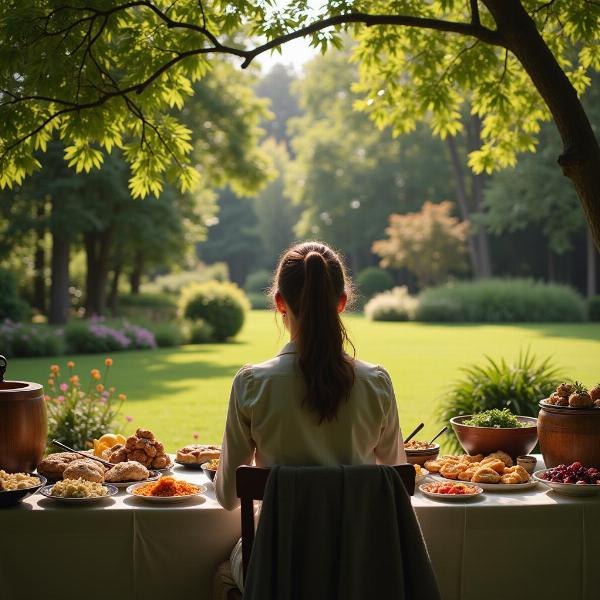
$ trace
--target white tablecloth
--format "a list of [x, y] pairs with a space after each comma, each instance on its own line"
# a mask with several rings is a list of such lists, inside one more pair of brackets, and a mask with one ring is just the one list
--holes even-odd
[[[444, 600], [600, 600], [600, 584], [595, 570], [600, 559], [600, 497], [567, 497], [556, 494], [541, 483], [533, 488], [515, 493], [486, 492], [481, 498], [453, 504], [429, 499], [418, 492], [413, 499], [413, 505], [420, 523]], [[539, 455], [536, 469], [545, 468]]]
[[[213, 574], [219, 562], [226, 559], [239, 535], [239, 511], [227, 512], [220, 508], [210, 488], [204, 503], [194, 500], [177, 505], [155, 507], [121, 493], [93, 507], [66, 507], [36, 494], [17, 508], [0, 510], [0, 600], [67, 599], [105, 600], [109, 595], [127, 600], [210, 600]], [[444, 600], [536, 600], [540, 599], [597, 600], [600, 596], [595, 570], [600, 554], [600, 498], [570, 498], [558, 495], [539, 484], [533, 489], [516, 493], [487, 493], [480, 499], [457, 504], [441, 503], [416, 494], [412, 501], [423, 531]], [[175, 468], [175, 475], [188, 481], [207, 483], [201, 472]]]
[[[118, 495], [87, 507], [65, 505], [37, 494], [14, 508], [0, 509], [0, 600], [105, 600], [112, 598], [127, 600], [210, 600], [212, 596], [212, 580], [218, 564], [226, 559], [240, 535], [240, 511], [227, 512], [215, 500], [210, 482], [205, 501], [190, 499], [178, 504], [151, 505], [140, 499], [132, 498], [122, 489]], [[196, 483], [208, 484], [203, 472], [174, 467], [173, 476]]]

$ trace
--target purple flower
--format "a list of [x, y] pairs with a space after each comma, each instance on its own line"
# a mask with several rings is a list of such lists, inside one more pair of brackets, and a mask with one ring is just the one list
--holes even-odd
[[126, 418], [125, 419], [128, 423], [132, 421], [133, 419], [133, 417], [128, 415], [124, 417]]

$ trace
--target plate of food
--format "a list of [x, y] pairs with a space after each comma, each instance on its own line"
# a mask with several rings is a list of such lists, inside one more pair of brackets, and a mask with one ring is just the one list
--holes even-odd
[[202, 494], [206, 492], [206, 486], [193, 484], [182, 480], [178, 480], [173, 477], [166, 477], [162, 476], [157, 482], [145, 483], [139, 483], [129, 486], [126, 491], [132, 496], [148, 502], [159, 503], [171, 503], [184, 501], [192, 497], [203, 498]]
[[104, 474], [104, 481], [118, 488], [126, 488], [135, 483], [157, 481], [161, 476], [161, 472], [157, 470], [149, 470], [143, 465], [136, 461], [126, 461], [115, 465]]
[[179, 465], [186, 468], [196, 470], [203, 470], [203, 465], [208, 462], [220, 458], [221, 451], [220, 446], [212, 445], [190, 444], [177, 451], [175, 462]]
[[460, 501], [477, 497], [485, 491], [480, 486], [459, 482], [432, 482], [419, 485], [419, 490], [426, 496], [437, 500], [450, 501]]
[[25, 472], [9, 473], [0, 469], [0, 508], [4, 507], [13, 506], [32, 495], [48, 482], [43, 476]]
[[140, 463], [148, 469], [163, 472], [170, 470], [173, 465], [173, 461], [166, 452], [162, 443], [156, 439], [155, 435], [152, 431], [142, 428], [138, 428], [134, 434], [125, 439], [125, 443], [118, 443], [106, 449], [102, 453], [102, 458], [114, 464], [130, 461], [135, 461]]
[[496, 451], [486, 456], [480, 455], [471, 456], [466, 454], [460, 455], [446, 455], [432, 461], [428, 461], [424, 464], [430, 474], [439, 480], [447, 482], [457, 481], [475, 484], [486, 491], [507, 492], [521, 491], [534, 487], [537, 483], [522, 466], [513, 464], [513, 460], [506, 452]]
[[46, 485], [39, 490], [41, 494], [47, 498], [60, 502], [68, 504], [83, 504], [95, 502], [117, 494], [118, 490], [115, 486], [108, 484], [108, 485], [79, 478], [80, 479], [64, 479], [59, 481], [52, 485]]
[[579, 462], [575, 462], [570, 465], [559, 465], [553, 468], [536, 471], [533, 475], [533, 479], [549, 487], [557, 493], [570, 496], [587, 496], [600, 494], [600, 470], [596, 467], [585, 467]]

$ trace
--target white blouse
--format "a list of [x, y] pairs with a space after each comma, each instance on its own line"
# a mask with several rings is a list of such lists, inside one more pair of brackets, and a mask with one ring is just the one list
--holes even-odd
[[235, 474], [237, 466], [254, 464], [263, 467], [279, 464], [295, 466], [318, 465], [324, 466], [362, 464], [399, 464], [407, 462], [399, 422], [396, 401], [390, 377], [383, 367], [355, 360], [355, 382], [347, 402], [341, 403], [336, 419], [319, 424], [316, 414], [301, 406], [305, 390], [304, 380], [298, 367], [295, 343], [289, 342], [275, 358], [259, 364], [243, 366], [233, 380], [219, 466], [215, 481], [217, 499], [225, 509], [232, 510], [240, 504], [236, 495]]

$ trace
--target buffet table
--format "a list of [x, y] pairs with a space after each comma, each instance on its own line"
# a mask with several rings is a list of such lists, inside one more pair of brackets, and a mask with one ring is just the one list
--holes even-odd
[[[8, 600], [30, 600], [34, 598], [95, 600], [117, 595], [128, 600], [163, 598], [171, 600], [210, 600], [213, 574], [218, 564], [227, 557], [239, 535], [239, 511], [227, 512], [217, 505], [211, 486], [204, 501], [195, 498], [176, 505], [156, 507], [122, 493], [90, 507], [66, 507], [36, 494], [17, 507], [0, 510], [0, 598]], [[529, 600], [561, 598], [572, 600], [592, 600], [600, 597], [594, 568], [600, 555], [600, 497], [572, 498], [556, 495], [540, 484], [534, 488], [516, 493], [486, 493], [482, 498], [456, 503], [434, 501], [416, 493], [413, 503], [425, 537], [444, 600]], [[175, 467], [174, 474], [191, 482], [207, 484], [203, 473]]]

